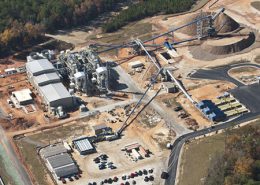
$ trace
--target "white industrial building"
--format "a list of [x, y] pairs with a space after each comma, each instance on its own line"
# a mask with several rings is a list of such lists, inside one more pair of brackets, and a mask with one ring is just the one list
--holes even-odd
[[93, 153], [96, 151], [94, 147], [90, 141], [89, 141], [88, 137], [82, 137], [78, 138], [72, 141], [74, 147], [81, 155], [85, 155]]
[[25, 105], [29, 104], [33, 102], [32, 93], [30, 89], [23, 89], [21, 90], [12, 92], [12, 96], [11, 97], [12, 101], [20, 105]]
[[59, 180], [63, 178], [68, 178], [76, 175], [79, 174], [79, 169], [76, 163], [68, 152], [66, 148], [60, 143], [54, 145], [50, 145], [40, 149], [39, 152], [40, 155], [45, 162], [47, 167], [50, 171], [55, 179]]
[[41, 96], [44, 104], [47, 106], [48, 110], [52, 111], [57, 109], [61, 111], [63, 108], [67, 109], [73, 107], [73, 98], [68, 91], [64, 85], [60, 82], [60, 78], [54, 67], [51, 62], [50, 63], [48, 59], [41, 59], [37, 60], [29, 61], [26, 63], [26, 67], [28, 78], [28, 79]]

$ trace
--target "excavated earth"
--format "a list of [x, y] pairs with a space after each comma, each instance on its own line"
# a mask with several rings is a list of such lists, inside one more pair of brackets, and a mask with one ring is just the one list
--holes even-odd
[[[225, 14], [220, 14], [214, 22], [214, 26], [218, 32], [220, 34], [224, 34], [233, 32], [237, 31], [240, 27], [240, 25], [234, 20]], [[192, 24], [192, 25], [185, 28], [181, 30], [181, 32], [190, 36], [196, 36], [197, 34], [197, 26], [196, 24]], [[203, 12], [201, 13], [197, 13], [185, 20], [183, 21], [186, 22], [191, 22], [201, 17], [202, 17], [212, 14], [208, 12]], [[207, 27], [209, 26], [209, 22], [206, 18], [203, 22], [203, 27]], [[205, 30], [202, 32], [205, 33]]]
[[259, 11], [260, 11], [260, 1], [255, 1], [251, 3], [251, 6]]

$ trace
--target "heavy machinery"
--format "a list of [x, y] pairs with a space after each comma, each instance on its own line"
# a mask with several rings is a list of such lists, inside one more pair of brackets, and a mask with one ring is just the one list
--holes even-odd
[[[158, 90], [155, 94], [148, 102], [136, 115], [128, 124], [130, 118], [135, 112], [135, 111], [140, 105], [147, 94], [149, 90], [154, 84], [159, 74], [165, 75], [169, 76], [170, 81], [173, 81], [184, 94], [191, 103], [195, 105], [197, 104], [188, 93], [184, 87], [173, 75], [171, 71], [163, 68], [157, 63], [147, 50], [146, 47], [154, 47], [158, 48], [163, 46], [156, 44], [146, 44], [151, 42], [154, 43], [153, 41], [158, 38], [171, 34], [173, 35], [175, 31], [179, 30], [188, 26], [195, 24], [197, 25], [197, 33], [196, 37], [177, 42], [171, 43], [166, 40], [164, 44], [165, 47], [170, 50], [176, 50], [174, 46], [182, 43], [189, 42], [195, 40], [199, 40], [203, 38], [215, 36], [218, 33], [214, 27], [214, 22], [219, 15], [226, 10], [222, 7], [220, 10], [213, 14], [199, 17], [191, 22], [177, 28], [172, 29], [168, 31], [157, 36], [151, 38], [147, 40], [143, 41], [136, 39], [128, 43], [120, 45], [111, 45], [113, 44], [107, 45], [95, 44], [94, 47], [98, 47], [100, 46], [109, 48], [98, 52], [101, 53], [116, 49], [125, 48], [133, 48], [136, 54], [142, 51], [146, 54], [150, 61], [155, 65], [158, 70], [157, 74], [151, 80], [147, 88], [140, 99], [136, 104], [124, 122], [119, 130], [115, 133], [115, 137], [118, 138], [120, 137], [125, 128], [127, 128], [133, 121], [151, 102], [159, 93], [161, 89]], [[205, 36], [202, 29], [202, 25], [205, 20], [209, 22], [208, 27], [206, 27], [207, 31]]]

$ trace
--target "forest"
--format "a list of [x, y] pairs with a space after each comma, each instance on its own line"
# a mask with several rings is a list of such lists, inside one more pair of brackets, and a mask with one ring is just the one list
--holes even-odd
[[232, 133], [227, 133], [225, 144], [225, 150], [224, 154], [219, 153], [214, 156], [211, 161], [212, 161], [208, 171], [208, 176], [206, 177], [205, 184], [210, 185], [221, 185], [219, 184], [228, 185], [260, 185], [260, 129], [259, 125], [257, 126], [247, 126]]
[[[102, 13], [114, 10], [117, 6], [117, 4], [126, 0], [1, 0], [0, 5], [1, 9], [0, 14], [0, 54], [6, 54], [26, 48], [43, 41], [43, 34], [46, 32], [52, 32], [61, 29], [65, 29], [87, 24], [91, 20], [97, 17]], [[164, 13], [166, 14], [183, 12], [190, 9], [196, 0], [140, 0], [138, 3], [134, 3], [127, 8], [123, 10], [117, 15], [111, 19], [108, 23], [103, 25], [103, 31], [108, 32], [112, 32], [117, 30], [131, 21], [141, 20], [140, 19], [160, 13]], [[136, 1], [127, 0], [131, 2], [136, 2]]]
[[132, 21], [136, 21], [142, 19], [146, 17], [152, 16], [156, 14], [162, 13], [163, 14], [169, 14], [178, 13], [190, 10], [192, 6], [196, 1], [197, 0], [145, 0], [137, 4], [134, 4], [127, 9], [121, 11], [119, 15], [113, 18], [106, 24], [103, 27], [104, 32], [113, 32], [119, 29], [127, 24]]
[[50, 32], [59, 29], [70, 28], [76, 26], [84, 25], [106, 11], [110, 11], [115, 7], [117, 3], [124, 0], [1, 0], [0, 5], [1, 9], [0, 14], [0, 52], [8, 53], [11, 50], [18, 50], [27, 46], [35, 44], [36, 41], [42, 40], [42, 34], [46, 31]]

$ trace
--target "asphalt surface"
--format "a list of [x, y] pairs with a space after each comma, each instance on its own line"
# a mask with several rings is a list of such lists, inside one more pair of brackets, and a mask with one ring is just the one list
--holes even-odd
[[176, 139], [173, 145], [168, 164], [168, 170], [169, 178], [165, 181], [165, 185], [175, 185], [176, 176], [178, 164], [179, 157], [181, 149], [184, 143], [189, 140], [206, 134], [216, 132], [216, 131], [234, 127], [236, 125], [238, 125], [244, 122], [252, 120], [259, 117], [260, 109], [260, 84], [253, 84], [247, 86], [233, 78], [228, 75], [228, 72], [231, 68], [245, 66], [249, 66], [260, 67], [259, 65], [255, 64], [250, 64], [245, 63], [241, 64], [237, 64], [224, 66], [210, 69], [200, 69], [190, 76], [192, 78], [196, 78], [216, 80], [228, 81], [233, 83], [239, 87], [228, 91], [251, 111], [250, 112], [239, 117], [231, 121], [217, 125], [214, 125], [214, 127], [207, 128], [197, 131], [183, 135]]
[[[113, 67], [114, 71], [115, 72], [110, 75], [114, 75], [113, 78], [117, 80], [118, 84], [118, 89], [123, 92], [130, 92], [133, 94], [133, 98], [138, 101], [141, 97], [143, 93], [143, 91], [137, 86], [135, 81], [132, 80], [131, 76], [122, 69], [120, 65], [118, 65]], [[155, 99], [154, 101], [152, 101], [150, 105], [164, 120], [169, 128], [173, 129], [176, 133], [178, 135], [182, 135], [187, 133], [191, 131], [190, 130], [174, 121], [173, 117], [165, 113], [165, 111], [161, 107]], [[144, 98], [143, 103], [148, 102], [152, 97], [147, 94], [146, 93], [146, 98]], [[125, 87], [125, 89], [122, 89], [122, 87]]]
[[229, 92], [244, 105], [253, 113], [260, 113], [260, 84], [258, 83], [256, 83], [251, 85], [245, 86], [241, 86], [231, 90]]
[[200, 69], [198, 70], [194, 73], [190, 75], [191, 78], [206, 79], [213, 80], [217, 80], [228, 81], [232, 83], [233, 83], [239, 87], [242, 86], [244, 86], [244, 84], [237, 80], [229, 76], [228, 73], [229, 70], [235, 67], [250, 66], [259, 67], [260, 69], [260, 65], [255, 64], [241, 63], [242, 64], [237, 64], [222, 66], [214, 68], [206, 69]]
[[207, 128], [194, 132], [183, 135], [176, 139], [174, 143], [173, 144], [172, 150], [169, 159], [168, 166], [168, 170], [167, 170], [169, 175], [168, 179], [165, 180], [165, 185], [175, 185], [175, 181], [177, 172], [178, 162], [181, 149], [184, 143], [189, 140], [195, 138], [199, 136], [202, 136], [206, 134], [215, 132], [219, 130], [222, 130], [227, 128], [231, 128], [244, 122], [252, 120], [260, 116], [259, 115], [258, 113], [247, 113], [242, 116], [237, 118], [238, 119], [232, 120], [232, 121], [217, 125], [214, 125], [214, 127]]

